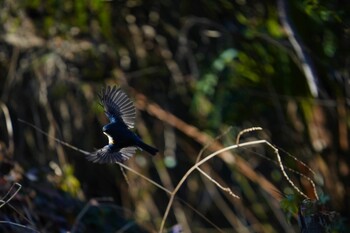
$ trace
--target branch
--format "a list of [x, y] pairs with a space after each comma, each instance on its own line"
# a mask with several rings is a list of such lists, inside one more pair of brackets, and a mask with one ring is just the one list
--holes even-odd
[[[193, 126], [188, 124], [177, 117], [161, 108], [160, 106], [154, 103], [150, 103], [147, 98], [147, 97], [139, 93], [135, 93], [135, 105], [137, 109], [145, 111], [149, 114], [166, 123], [172, 126], [188, 136], [197, 142], [204, 146], [208, 146], [208, 150], [212, 152], [218, 151], [223, 149], [224, 147], [222, 144], [214, 140], [212, 137]], [[239, 169], [242, 174], [253, 182], [260, 184], [263, 189], [277, 200], [281, 200], [282, 197], [279, 193], [278, 188], [274, 186], [271, 182], [264, 177], [259, 174], [251, 168], [249, 164], [242, 158], [238, 155], [232, 156], [232, 154], [225, 149], [219, 156], [223, 161], [229, 165], [234, 166]], [[211, 142], [209, 146], [208, 145], [209, 142]]]
[[311, 93], [313, 97], [317, 97], [319, 93], [318, 92], [318, 88], [317, 86], [318, 82], [318, 78], [314, 69], [313, 64], [311, 59], [305, 50], [301, 39], [299, 38], [295, 28], [293, 26], [287, 12], [287, 0], [278, 0], [278, 9], [279, 15], [282, 25], [285, 30], [289, 40], [300, 62], [302, 70], [307, 80], [308, 85]]

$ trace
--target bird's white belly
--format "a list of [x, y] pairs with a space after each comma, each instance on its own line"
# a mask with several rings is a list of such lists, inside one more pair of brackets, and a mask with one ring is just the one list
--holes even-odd
[[114, 141], [112, 137], [105, 132], [103, 132], [108, 138], [108, 143], [110, 144], [114, 144]]

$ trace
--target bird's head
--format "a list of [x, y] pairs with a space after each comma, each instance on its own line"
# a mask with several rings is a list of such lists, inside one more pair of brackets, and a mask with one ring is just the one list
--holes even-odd
[[108, 124], [104, 126], [103, 126], [102, 130], [104, 131], [102, 132], [109, 133], [115, 128], [113, 122], [112, 124]]

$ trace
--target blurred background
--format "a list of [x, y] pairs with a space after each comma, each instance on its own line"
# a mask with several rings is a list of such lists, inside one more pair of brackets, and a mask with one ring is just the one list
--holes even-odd
[[[264, 130], [243, 134], [239, 142], [264, 139], [279, 147], [283, 164], [309, 177], [315, 182], [320, 201], [328, 211], [337, 211], [342, 217], [333, 229], [339, 233], [348, 223], [350, 203], [349, 170], [350, 83], [349, 78], [350, 54], [350, 7], [345, 1], [303, 0], [294, 1], [216, 0], [197, 1], [95, 0], [56, 1], [52, 0], [0, 0], [0, 175], [2, 204], [9, 196], [14, 198], [0, 208], [0, 232], [154, 232], [158, 231], [169, 200], [168, 194], [132, 172], [126, 171], [126, 179], [118, 165], [99, 165], [87, 161], [81, 153], [56, 142], [53, 138], [57, 138], [86, 151], [92, 151], [108, 143], [100, 128], [108, 122], [97, 95], [105, 85], [119, 85], [134, 100], [137, 111], [136, 132], [146, 142], [157, 147], [161, 152], [153, 158], [141, 151], [124, 164], [172, 191], [186, 172], [194, 165], [202, 148], [207, 145], [200, 158], [213, 152], [236, 143], [236, 137], [241, 130], [260, 125]], [[217, 156], [200, 167], [224, 187], [229, 187], [240, 199], [234, 198], [222, 190], [198, 171], [194, 171], [186, 180], [177, 193], [165, 225], [168, 232], [244, 232], [300, 232], [296, 219], [299, 202], [304, 199], [287, 181], [282, 174], [272, 149], [261, 144]], [[316, 198], [311, 184], [306, 178], [287, 170], [292, 181], [312, 200]], [[17, 119], [32, 123], [50, 136], [44, 134]], [[314, 170], [314, 174], [302, 164], [287, 154], [291, 154]], [[15, 194], [15, 181], [23, 187]]]

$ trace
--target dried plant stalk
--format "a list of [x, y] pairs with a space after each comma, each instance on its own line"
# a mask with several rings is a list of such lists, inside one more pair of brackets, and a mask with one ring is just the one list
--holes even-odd
[[[238, 196], [231, 191], [228, 187], [224, 187], [221, 185], [209, 175], [199, 167], [214, 157], [222, 153], [239, 148], [243, 148], [247, 147], [261, 144], [265, 144], [272, 148], [277, 159], [277, 163], [283, 175], [293, 188], [301, 195], [307, 199], [311, 199], [297, 187], [289, 177], [286, 172], [280, 156], [278, 148], [276, 147], [266, 140], [257, 140], [249, 142], [239, 143], [240, 136], [245, 133], [263, 129], [260, 127], [252, 127], [244, 130], [239, 133], [236, 140], [237, 144], [226, 147], [216, 151], [213, 153], [195, 163], [185, 174], [178, 183], [176, 187], [171, 191], [154, 181], [132, 169], [122, 163], [116, 163], [121, 167], [137, 175], [151, 183], [157, 187], [161, 189], [170, 195], [170, 198], [165, 212], [162, 219], [159, 231], [161, 233], [163, 232], [166, 220], [174, 201], [176, 195], [178, 191], [183, 184], [191, 173], [195, 170], [197, 170], [201, 173], [218, 187], [222, 190], [229, 193], [232, 197], [239, 198]], [[18, 118], [19, 121], [32, 127], [47, 136], [53, 139], [57, 142], [81, 153], [86, 154], [90, 154], [90, 152], [85, 151], [78, 148], [56, 138], [51, 136], [34, 125]], [[305, 178], [312, 184], [314, 191], [316, 199], [318, 199], [314, 182], [308, 177], [290, 168], [285, 169], [290, 170], [299, 175]], [[198, 157], [199, 159], [201, 154], [205, 150], [202, 150]], [[187, 205], [189, 205], [183, 200], [179, 199]], [[299, 160], [292, 156], [294, 158], [298, 161]], [[307, 167], [303, 162], [302, 164]], [[195, 209], [192, 206], [191, 209]]]

